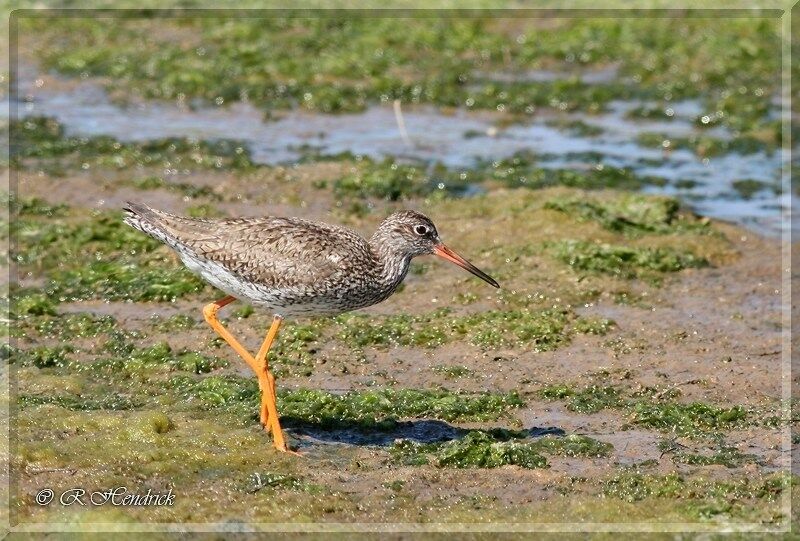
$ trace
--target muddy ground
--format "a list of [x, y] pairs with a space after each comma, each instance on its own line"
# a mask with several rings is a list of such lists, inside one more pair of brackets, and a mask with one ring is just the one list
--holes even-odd
[[[779, 243], [723, 223], [712, 223], [713, 234], [646, 235], [632, 243], [690, 245], [707, 254], [712, 266], [666, 274], [655, 282], [578, 273], [537, 248], [515, 252], [558, 237], [620, 239], [602, 228], [541, 207], [543, 201], [574, 192], [560, 189], [544, 191], [496, 191], [482, 198], [437, 202], [414, 200], [392, 205], [377, 202], [369, 215], [346, 220], [367, 235], [391, 207], [420, 208], [434, 219], [445, 239], [504, 284], [499, 293], [440, 261], [420, 260], [402, 290], [381, 305], [362, 311], [369, 322], [379, 323], [393, 314], [420, 315], [445, 306], [453, 317], [525, 306], [568, 306], [577, 316], [614, 320], [603, 334], [577, 334], [555, 349], [537, 352], [531, 343], [484, 346], [465, 338], [430, 347], [389, 344], [354, 347], [338, 335], [317, 338], [272, 357], [280, 389], [319, 389], [337, 393], [383, 389], [442, 389], [463, 394], [516, 392], [525, 404], [485, 423], [402, 417], [388, 430], [320, 426], [308, 419], [285, 419], [287, 436], [302, 457], [278, 454], [255, 419], [256, 396], [228, 411], [225, 404], [211, 409], [171, 390], [152, 386], [164, 374], [143, 372], [129, 380], [84, 375], [78, 366], [101, 359], [105, 336], [45, 338], [25, 325], [17, 341], [22, 350], [71, 344], [69, 365], [37, 367], [23, 362], [15, 373], [17, 397], [119, 393], [131, 398], [144, 390], [156, 399], [120, 411], [34, 402], [15, 408], [15, 466], [19, 483], [14, 509], [21, 522], [84, 521], [406, 522], [537, 521], [771, 521], [780, 516], [779, 497], [758, 493], [729, 499], [706, 487], [690, 498], [640, 487], [677, 477], [684, 483], [746, 483], [776, 475], [788, 458], [781, 450], [782, 425], [764, 420], [780, 413], [781, 297]], [[582, 435], [614, 447], [607, 456], [547, 456], [548, 467], [459, 468], [401, 464], [389, 452], [400, 438], [423, 443], [462, 439], [467, 429], [527, 429], [532, 437]], [[202, 322], [201, 306], [221, 294], [208, 288], [173, 302], [69, 301], [58, 303], [55, 318], [77, 313], [111, 317], [139, 348], [166, 342], [172, 351], [192, 351], [228, 362], [210, 373], [251, 378], [247, 368]], [[341, 216], [328, 193], [311, 187], [315, 180], [336, 175], [342, 164], [326, 163], [252, 174], [198, 173], [190, 181], [211, 186], [224, 196], [214, 207], [225, 216], [256, 215], [268, 212], [332, 221]], [[747, 410], [747, 420], [683, 434], [669, 428], [640, 427], [629, 409], [612, 407], [593, 412], [571, 411], [567, 397], [546, 400], [541, 390], [561, 386], [573, 388], [611, 387], [627, 394], [642, 392], [651, 403], [701, 404]], [[128, 198], [182, 214], [189, 206], [185, 198], [168, 191], [119, 187], [106, 171], [56, 177], [19, 172], [19, 196], [70, 206], [70, 216], [89, 217], [94, 210], [114, 211]], [[32, 497], [42, 488], [105, 487], [111, 484], [176, 492], [176, 504], [170, 508], [80, 509], [36, 505]], [[228, 316], [228, 324], [247, 346], [255, 350], [271, 316], [257, 311], [245, 318]], [[749, 458], [726, 464], [685, 464], [674, 459], [677, 451], [712, 456], [723, 448]], [[178, 329], [160, 330], [157, 323], [178, 315], [188, 318]], [[33, 271], [22, 275], [21, 285], [43, 283]], [[290, 321], [281, 339], [292, 341], [291, 326], [315, 323]], [[278, 476], [272, 487], [257, 484], [268, 475]], [[171, 265], [177, 264], [165, 248], [157, 248]], [[152, 416], [168, 418], [165, 432]]]
[[[551, 127], [584, 150], [547, 157], [522, 151], [468, 170], [413, 160], [439, 147], [398, 147], [398, 158], [297, 149], [296, 163], [261, 163], [236, 141], [126, 139], [72, 133], [69, 120], [28, 116], [10, 128], [23, 143], [9, 165], [11, 218], [1, 224], [11, 235], [8, 347], [2, 350], [11, 373], [11, 520], [21, 528], [123, 529], [135, 523], [221, 523], [232, 529], [345, 528], [405, 523], [446, 530], [449, 524], [505, 523], [570, 531], [606, 522], [650, 530], [772, 529], [786, 524], [794, 477], [786, 469], [799, 441], [784, 393], [781, 241], [734, 224], [697, 215], [677, 199], [640, 192], [679, 194], [722, 215], [773, 210], [750, 221], [763, 233], [777, 222], [780, 189], [772, 180], [768, 109], [735, 138], [726, 125], [748, 108], [731, 103], [721, 129], [704, 131], [697, 118], [670, 119], [649, 102], [622, 117], [622, 133], [654, 118], [676, 132], [674, 152], [660, 148], [667, 135], [657, 133], [655, 151], [630, 130], [631, 160], [616, 168], [605, 151], [622, 143], [590, 128], [611, 99], [647, 99], [616, 84], [617, 67], [613, 64], [596, 95], [577, 85], [547, 91], [575, 93], [564, 103], [582, 122], [543, 101], [530, 118], [500, 115], [501, 83], [471, 117], [462, 111], [430, 112], [452, 99], [446, 92], [404, 109], [409, 118], [495, 123], [488, 132], [450, 134], [453, 149], [470, 141], [500, 149], [514, 126], [561, 119]], [[415, 208], [432, 218], [445, 242], [502, 283], [498, 291], [442, 260], [416, 259], [402, 289], [378, 306], [336, 318], [286, 321], [269, 362], [278, 379], [278, 406], [290, 445], [303, 456], [278, 453], [258, 421], [259, 390], [252, 372], [202, 321], [202, 306], [224, 295], [188, 274], [171, 251], [122, 224], [120, 209], [128, 200], [195, 217], [281, 215], [345, 224], [368, 236], [392, 210]], [[108, 29], [86, 23], [85, 41], [65, 24], [52, 26], [24, 57], [51, 70], [25, 79], [51, 93], [20, 102], [54, 107], [83, 84], [64, 73], [102, 85], [129, 109], [101, 100], [102, 114], [82, 120], [113, 118], [116, 127], [157, 92], [176, 92], [199, 74], [170, 81], [174, 58], [155, 54], [170, 43], [148, 42], [147, 54], [164, 62], [155, 75], [135, 70], [138, 52]], [[69, 505], [36, 501], [42, 490], [100, 493], [116, 486], [138, 494], [172, 492], [175, 504], [159, 506]], [[250, 350], [257, 350], [272, 316], [237, 302], [221, 312], [229, 328]], [[312, 119], [331, 102], [349, 111], [365, 105], [345, 85], [307, 106]], [[640, 172], [652, 168], [666, 175], [680, 162], [683, 172], [712, 171], [702, 179], [654, 178]], [[294, 118], [285, 102], [264, 114], [265, 123]], [[725, 164], [739, 164], [737, 175], [764, 174], [746, 185], [725, 176]], [[195, 90], [229, 86], [210, 69]], [[117, 68], [129, 78], [108, 79], [106, 58], [127, 58]], [[370, 103], [369, 118], [393, 118], [390, 105]], [[195, 120], [191, 92], [174, 118]], [[212, 111], [215, 129], [227, 128], [223, 119], [243, 109]], [[705, 107], [712, 90], [677, 96]], [[77, 47], [62, 59], [52, 46], [75, 38]], [[732, 73], [743, 73], [729, 57], [708, 53]], [[774, 65], [764, 62], [755, 72], [770, 80]], [[763, 90], [735, 98], [761, 104]], [[120, 82], [148, 84], [145, 97]], [[603, 56], [586, 69], [609, 69]]]

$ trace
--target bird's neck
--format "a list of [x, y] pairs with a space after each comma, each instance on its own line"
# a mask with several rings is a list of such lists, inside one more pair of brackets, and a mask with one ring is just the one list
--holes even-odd
[[395, 247], [391, 240], [383, 238], [380, 230], [369, 240], [374, 254], [379, 263], [377, 267], [381, 284], [392, 291], [400, 284], [407, 274], [410, 264], [411, 256]]

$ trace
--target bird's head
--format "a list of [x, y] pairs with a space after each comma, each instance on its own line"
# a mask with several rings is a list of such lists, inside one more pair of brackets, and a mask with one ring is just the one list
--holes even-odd
[[428, 217], [418, 212], [409, 210], [393, 213], [381, 223], [372, 239], [380, 245], [383, 250], [387, 249], [394, 253], [410, 258], [422, 255], [432, 254], [443, 258], [465, 269], [495, 287], [500, 287], [498, 283], [492, 278], [442, 243], [436, 227]]

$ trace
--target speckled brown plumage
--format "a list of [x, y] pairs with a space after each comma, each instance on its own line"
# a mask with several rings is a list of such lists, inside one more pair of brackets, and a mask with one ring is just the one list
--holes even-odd
[[330, 315], [365, 307], [383, 301], [394, 292], [405, 277], [412, 257], [435, 252], [435, 247], [442, 245], [435, 227], [427, 217], [414, 211], [405, 211], [392, 214], [379, 227], [371, 239], [367, 240], [349, 228], [295, 218], [265, 217], [207, 220], [181, 217], [129, 202], [125, 222], [172, 247], [188, 267], [216, 287], [235, 297], [268, 309], [281, 316], [304, 315]]

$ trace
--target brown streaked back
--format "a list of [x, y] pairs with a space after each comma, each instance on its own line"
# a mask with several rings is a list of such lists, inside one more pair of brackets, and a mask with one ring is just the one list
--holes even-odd
[[[215, 262], [244, 280], [271, 288], [320, 286], [327, 282], [345, 279], [345, 274], [363, 277], [379, 265], [369, 243], [357, 233], [347, 228], [295, 218], [265, 217], [218, 219], [212, 220], [181, 217], [133, 203], [128, 203], [126, 223], [167, 244], [178, 252], [203, 261]], [[353, 273], [354, 269], [361, 269], [361, 273]]]

